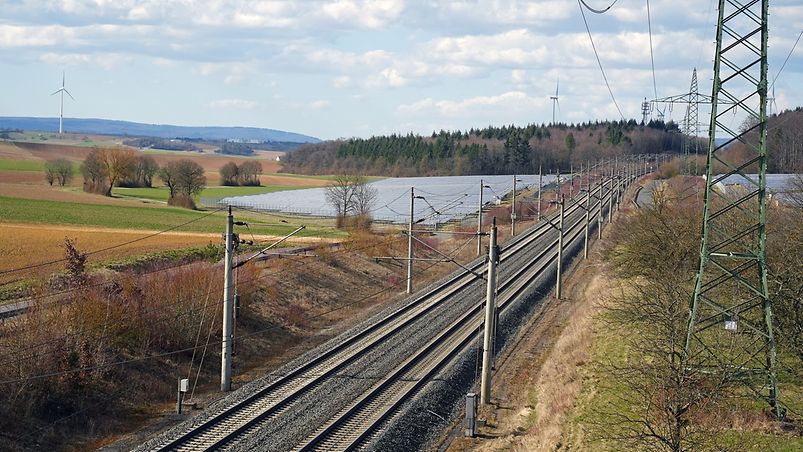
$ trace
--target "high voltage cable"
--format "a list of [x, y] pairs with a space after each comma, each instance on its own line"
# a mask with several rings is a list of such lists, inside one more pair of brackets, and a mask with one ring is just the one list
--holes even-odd
[[614, 0], [609, 6], [603, 9], [599, 10], [591, 7], [583, 0], [579, 0], [588, 10], [594, 13], [599, 14], [603, 14], [605, 13], [613, 7], [618, 1], [619, 0]]
[[[119, 391], [112, 393], [105, 393], [108, 397], [105, 398], [105, 400], [110, 400], [114, 396], [121, 394], [128, 394], [133, 393], [133, 386], [129, 385], [129, 391]], [[62, 418], [58, 419], [49, 425], [54, 425], [59, 422], [74, 416], [89, 409], [89, 408], [84, 410], [80, 410]], [[437, 264], [432, 264], [422, 271], [427, 270]], [[44, 429], [43, 427], [36, 431], [40, 431]], [[34, 433], [29, 434], [24, 437], [30, 436]], [[237, 340], [235, 337], [235, 341]]]
[[[7, 380], [0, 381], [0, 385], [23, 382], [76, 373], [98, 370], [163, 357], [184, 353], [201, 347], [189, 347], [182, 349], [129, 359], [93, 366], [30, 376], [24, 378]], [[402, 285], [401, 281], [356, 300], [309, 317], [310, 321], [352, 306], [379, 295], [393, 288]], [[253, 336], [281, 328], [281, 325], [274, 325], [264, 329], [238, 335], [235, 341], [247, 337]], [[439, 263], [434, 263], [421, 271], [418, 273], [420, 274]], [[222, 344], [222, 339], [204, 346]]]
[[655, 99], [658, 99], [657, 90], [657, 86], [655, 70], [654, 57], [653, 42], [652, 37], [651, 22], [650, 5], [649, 0], [647, 0], [646, 3], [647, 10], [648, 28], [649, 35], [650, 53], [651, 64], [653, 81], [654, 93]]
[[[264, 279], [275, 277], [294, 269], [301, 265], [295, 265], [295, 266], [283, 268], [283, 269], [245, 280], [240, 283], [249, 285], [253, 288], [255, 286], [250, 283]], [[397, 239], [394, 237], [390, 237], [377, 243], [351, 249], [346, 249], [335, 252], [345, 254], [384, 245]], [[140, 312], [140, 314], [151, 314], [177, 306], [174, 302], [170, 304], [164, 304], [156, 306], [149, 310]], [[47, 345], [53, 342], [62, 340], [65, 338], [58, 338], [30, 346], [25, 350], [29, 350]], [[207, 297], [220, 289], [220, 287], [199, 295], [201, 297]], [[85, 331], [67, 337], [74, 337], [86, 333]], [[256, 291], [244, 292], [244, 294], [250, 294]], [[12, 361], [0, 362], [1, 365]], [[84, 289], [86, 287], [73, 289], [76, 290]], [[0, 356], [2, 357], [8, 356], [8, 353]], [[110, 281], [105, 284], [117, 282], [115, 281]], [[104, 284], [99, 284], [95, 286], [100, 286]], [[196, 312], [191, 310], [189, 313]], [[277, 282], [281, 281], [277, 279]]]
[[773, 85], [774, 87], [775, 82], [785, 67], [796, 47], [800, 40], [803, 35], [803, 31], [802, 29], [796, 40], [793, 46], [787, 55], [785, 60], [778, 72], [773, 79], [771, 85], [771, 89]]
[[[219, 208], [189, 221], [157, 232], [149, 235], [111, 246], [85, 253], [86, 257], [87, 256], [107, 251], [148, 239], [182, 227], [210, 216], [225, 209], [226, 208]], [[18, 271], [27, 270], [66, 261], [66, 258], [59, 259], [7, 270], [0, 271], [0, 275], [18, 272]]]
[[[612, 91], [593, 40], [593, 38], [584, 11], [584, 6], [593, 12], [597, 12], [592, 9], [582, 0], [578, 0], [578, 4], [592, 47], [594, 53], [607, 88], [615, 106], [620, 115], [621, 119], [624, 121], [625, 119]], [[616, 3], [616, 0], [607, 8], [602, 12], [606, 11]]]

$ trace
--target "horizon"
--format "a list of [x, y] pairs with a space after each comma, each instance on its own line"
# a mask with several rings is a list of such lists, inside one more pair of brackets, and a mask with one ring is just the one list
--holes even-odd
[[[113, 4], [81, 1], [59, 4], [25, 1], [8, 6], [0, 23], [0, 66], [15, 89], [7, 93], [0, 115], [19, 117], [54, 117], [60, 104], [51, 93], [61, 87], [62, 72], [66, 72], [66, 87], [76, 99], [65, 99], [65, 117], [196, 127], [248, 127], [273, 129], [327, 139], [413, 133], [424, 135], [440, 130], [466, 130], [492, 124], [550, 124], [556, 83], [561, 79], [556, 121], [566, 123], [620, 119], [641, 119], [641, 101], [688, 92], [692, 68], [697, 67], [701, 93], [709, 93], [716, 16], [713, 2], [653, 0], [649, 25], [644, 1], [618, 1], [606, 15], [584, 13], [619, 108], [612, 101], [599, 69], [577, 4], [553, 1], [504, 4], [491, 1], [430, 3], [419, 1], [362, 2], [347, 0], [306, 3], [285, 2], [242, 5], [223, 0], [212, 4], [192, 1], [179, 5], [132, 1]], [[792, 0], [777, 0], [770, 6], [769, 77], [774, 84], [776, 111], [803, 104], [803, 93], [795, 88], [803, 83], [803, 46], [794, 47], [803, 25], [803, 6]], [[668, 109], [666, 119], [681, 123], [683, 108]], [[655, 78], [652, 71], [651, 50], [654, 54]]]

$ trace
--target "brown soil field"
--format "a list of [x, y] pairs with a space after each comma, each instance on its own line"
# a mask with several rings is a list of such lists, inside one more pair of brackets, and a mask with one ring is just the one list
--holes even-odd
[[125, 206], [129, 206], [136, 205], [156, 208], [164, 205], [157, 203], [149, 203], [134, 201], [129, 199], [113, 198], [76, 191], [71, 191], [63, 189], [59, 187], [50, 187], [45, 183], [37, 184], [33, 186], [23, 183], [6, 183], [0, 182], [0, 196], [12, 197], [26, 199], [45, 200], [86, 204], [114, 205]]
[[62, 157], [71, 160], [82, 160], [94, 149], [90, 147], [73, 146], [62, 144], [43, 143], [15, 142], [13, 145], [28, 155], [27, 159], [34, 160], [47, 160]]
[[[79, 251], [86, 252], [111, 246], [151, 235], [160, 231], [146, 230], [120, 229], [15, 223], [0, 223], [0, 257], [0, 272], [11, 269], [62, 258], [62, 245], [65, 237], [77, 239]], [[144, 240], [90, 256], [89, 263], [100, 262], [155, 252], [203, 245], [220, 242], [222, 235], [215, 233], [198, 233], [170, 231]], [[21, 274], [0, 275], [0, 284], [24, 276], [28, 278], [45, 275], [61, 269], [60, 264], [55, 264]], [[331, 238], [294, 237], [287, 240], [287, 243], [335, 242], [339, 240]], [[255, 234], [252, 238], [260, 243], [278, 239], [280, 237]]]
[[12, 143], [6, 142], [0, 142], [0, 158], [5, 159], [25, 160], [29, 159], [33, 159], [29, 152], [16, 146]]
[[[0, 143], [0, 158], [6, 158], [24, 160], [46, 160], [61, 157], [76, 161], [83, 160], [94, 149], [90, 147], [65, 144], [22, 142], [10, 143]], [[223, 155], [211, 153], [187, 152], [174, 152], [176, 153], [150, 154], [157, 162], [161, 166], [173, 161], [188, 159], [198, 162], [207, 172], [207, 177], [216, 176], [219, 169], [226, 163], [230, 161], [240, 162], [251, 159], [243, 157]], [[284, 155], [284, 153], [273, 151], [257, 151], [256, 155], [263, 167], [263, 173], [274, 173], [281, 170], [281, 163], [275, 161], [276, 156]], [[121, 145], [110, 141], [109, 147], [118, 147]]]
[[0, 184], [41, 184], [47, 186], [43, 172], [35, 171], [0, 171]]
[[[160, 166], [165, 166], [168, 162], [186, 159], [190, 159], [200, 164], [207, 173], [207, 178], [216, 177], [219, 170], [223, 165], [231, 161], [238, 163], [238, 164], [251, 159], [235, 156], [228, 156], [213, 154], [187, 153], [188, 154], [169, 153], [171, 154], [150, 154]], [[263, 172], [268, 173], [273, 173], [278, 172], [281, 168], [281, 164], [275, 160], [259, 159], [258, 161], [262, 164]]]
[[[0, 238], [0, 271], [7, 270], [63, 258], [62, 245], [65, 237], [77, 239], [77, 247], [84, 252], [126, 242], [149, 235], [151, 231], [134, 231], [34, 225], [3, 223], [0, 228], [3, 232]], [[89, 264], [160, 251], [205, 245], [211, 242], [219, 241], [219, 234], [166, 233], [161, 235], [90, 256], [88, 260]], [[13, 273], [0, 276], [0, 283], [15, 280], [23, 276], [27, 279], [45, 275], [61, 270], [64, 263], [56, 263], [20, 273]]]

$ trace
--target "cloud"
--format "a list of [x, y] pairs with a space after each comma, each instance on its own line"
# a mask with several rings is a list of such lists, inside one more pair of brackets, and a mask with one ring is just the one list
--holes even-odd
[[98, 66], [106, 70], [111, 70], [119, 68], [131, 63], [133, 58], [129, 55], [113, 53], [95, 54], [59, 53], [45, 53], [40, 56], [40, 60], [46, 63], [59, 66], [82, 66], [91, 65]]
[[531, 97], [523, 91], [510, 91], [497, 95], [472, 97], [457, 101], [445, 100], [436, 101], [431, 98], [426, 98], [413, 103], [400, 105], [396, 110], [403, 114], [436, 113], [443, 116], [470, 116], [489, 109], [503, 108], [509, 110], [523, 110], [546, 105], [547, 101], [544, 99]]
[[330, 104], [328, 101], [324, 100], [317, 100], [310, 103], [309, 107], [314, 110], [320, 110], [328, 108]]
[[216, 100], [209, 103], [210, 107], [214, 108], [227, 109], [250, 110], [256, 108], [259, 104], [255, 101], [246, 100], [242, 99], [222, 99], [220, 100]]
[[332, 81], [332, 86], [336, 87], [337, 88], [345, 88], [350, 86], [352, 81], [351, 77], [345, 75], [334, 78]]

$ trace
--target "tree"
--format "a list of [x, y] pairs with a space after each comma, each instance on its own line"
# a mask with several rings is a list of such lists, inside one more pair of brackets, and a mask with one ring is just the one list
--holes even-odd
[[792, 205], [798, 208], [803, 208], [803, 174], [792, 174], [786, 184], [785, 193]]
[[57, 178], [60, 185], [63, 186], [67, 185], [72, 179], [73, 175], [73, 167], [72, 162], [66, 159], [57, 159]]
[[370, 223], [370, 215], [371, 207], [377, 196], [377, 192], [375, 188], [368, 186], [366, 178], [356, 175], [338, 175], [326, 189], [326, 199], [335, 208], [337, 215], [338, 225], [342, 225], [345, 219], [350, 216], [357, 216], [357, 224], [364, 227]]
[[136, 156], [133, 150], [127, 149], [98, 149], [97, 157], [108, 180], [108, 185], [106, 188], [105, 196], [112, 196], [112, 188], [121, 180], [130, 176], [134, 168]]
[[238, 181], [239, 169], [236, 163], [232, 161], [225, 163], [220, 169], [219, 173], [221, 181], [221, 185], [230, 186], [237, 185]]
[[59, 159], [50, 160], [45, 163], [45, 173], [46, 179], [51, 186], [56, 182], [61, 186], [65, 186], [72, 178], [72, 163], [68, 160], [64, 158], [57, 158]]
[[241, 164], [238, 169], [238, 178], [240, 185], [256, 186], [260, 185], [259, 177], [262, 173], [263, 170], [260, 162], [253, 160], [249, 160]]
[[699, 230], [699, 206], [674, 204], [667, 199], [656, 201], [653, 207], [637, 211], [615, 230], [608, 256], [622, 287], [613, 293], [608, 320], [613, 328], [622, 332], [621, 345], [627, 352], [628, 357], [622, 365], [607, 365], [607, 383], [616, 388], [614, 400], [602, 410], [606, 420], [594, 436], [620, 441], [632, 449], [680, 451], [695, 450], [708, 445], [710, 426], [703, 425], [696, 418], [701, 413], [714, 411], [724, 403], [728, 382], [727, 372], [705, 371], [685, 364], [682, 359], [688, 319], [688, 308], [693, 289]]
[[94, 193], [103, 194], [107, 191], [106, 187], [108, 183], [108, 173], [101, 159], [99, 150], [95, 149], [88, 155], [82, 163], [80, 168], [84, 179], [83, 190], [90, 193]]
[[159, 172], [159, 166], [153, 157], [146, 155], [142, 155], [137, 158], [134, 167], [134, 177], [139, 186], [146, 187], [152, 187], [153, 177]]
[[191, 208], [195, 208], [195, 204], [192, 197], [198, 195], [205, 188], [206, 180], [203, 167], [196, 162], [186, 159], [170, 162], [160, 170], [159, 176], [169, 188], [170, 192], [170, 196], [168, 200], [168, 205], [176, 205]]
[[378, 190], [366, 182], [363, 178], [359, 178], [355, 188], [354, 205], [354, 210], [356, 215], [364, 217], [370, 216], [372, 208], [378, 196]]
[[356, 176], [346, 175], [340, 175], [335, 177], [331, 183], [326, 188], [326, 199], [335, 209], [339, 218], [344, 218], [353, 210], [356, 182]]
[[50, 186], [52, 186], [56, 179], [56, 174], [55, 169], [52, 165], [50, 161], [45, 163], [44, 171], [46, 180]]

